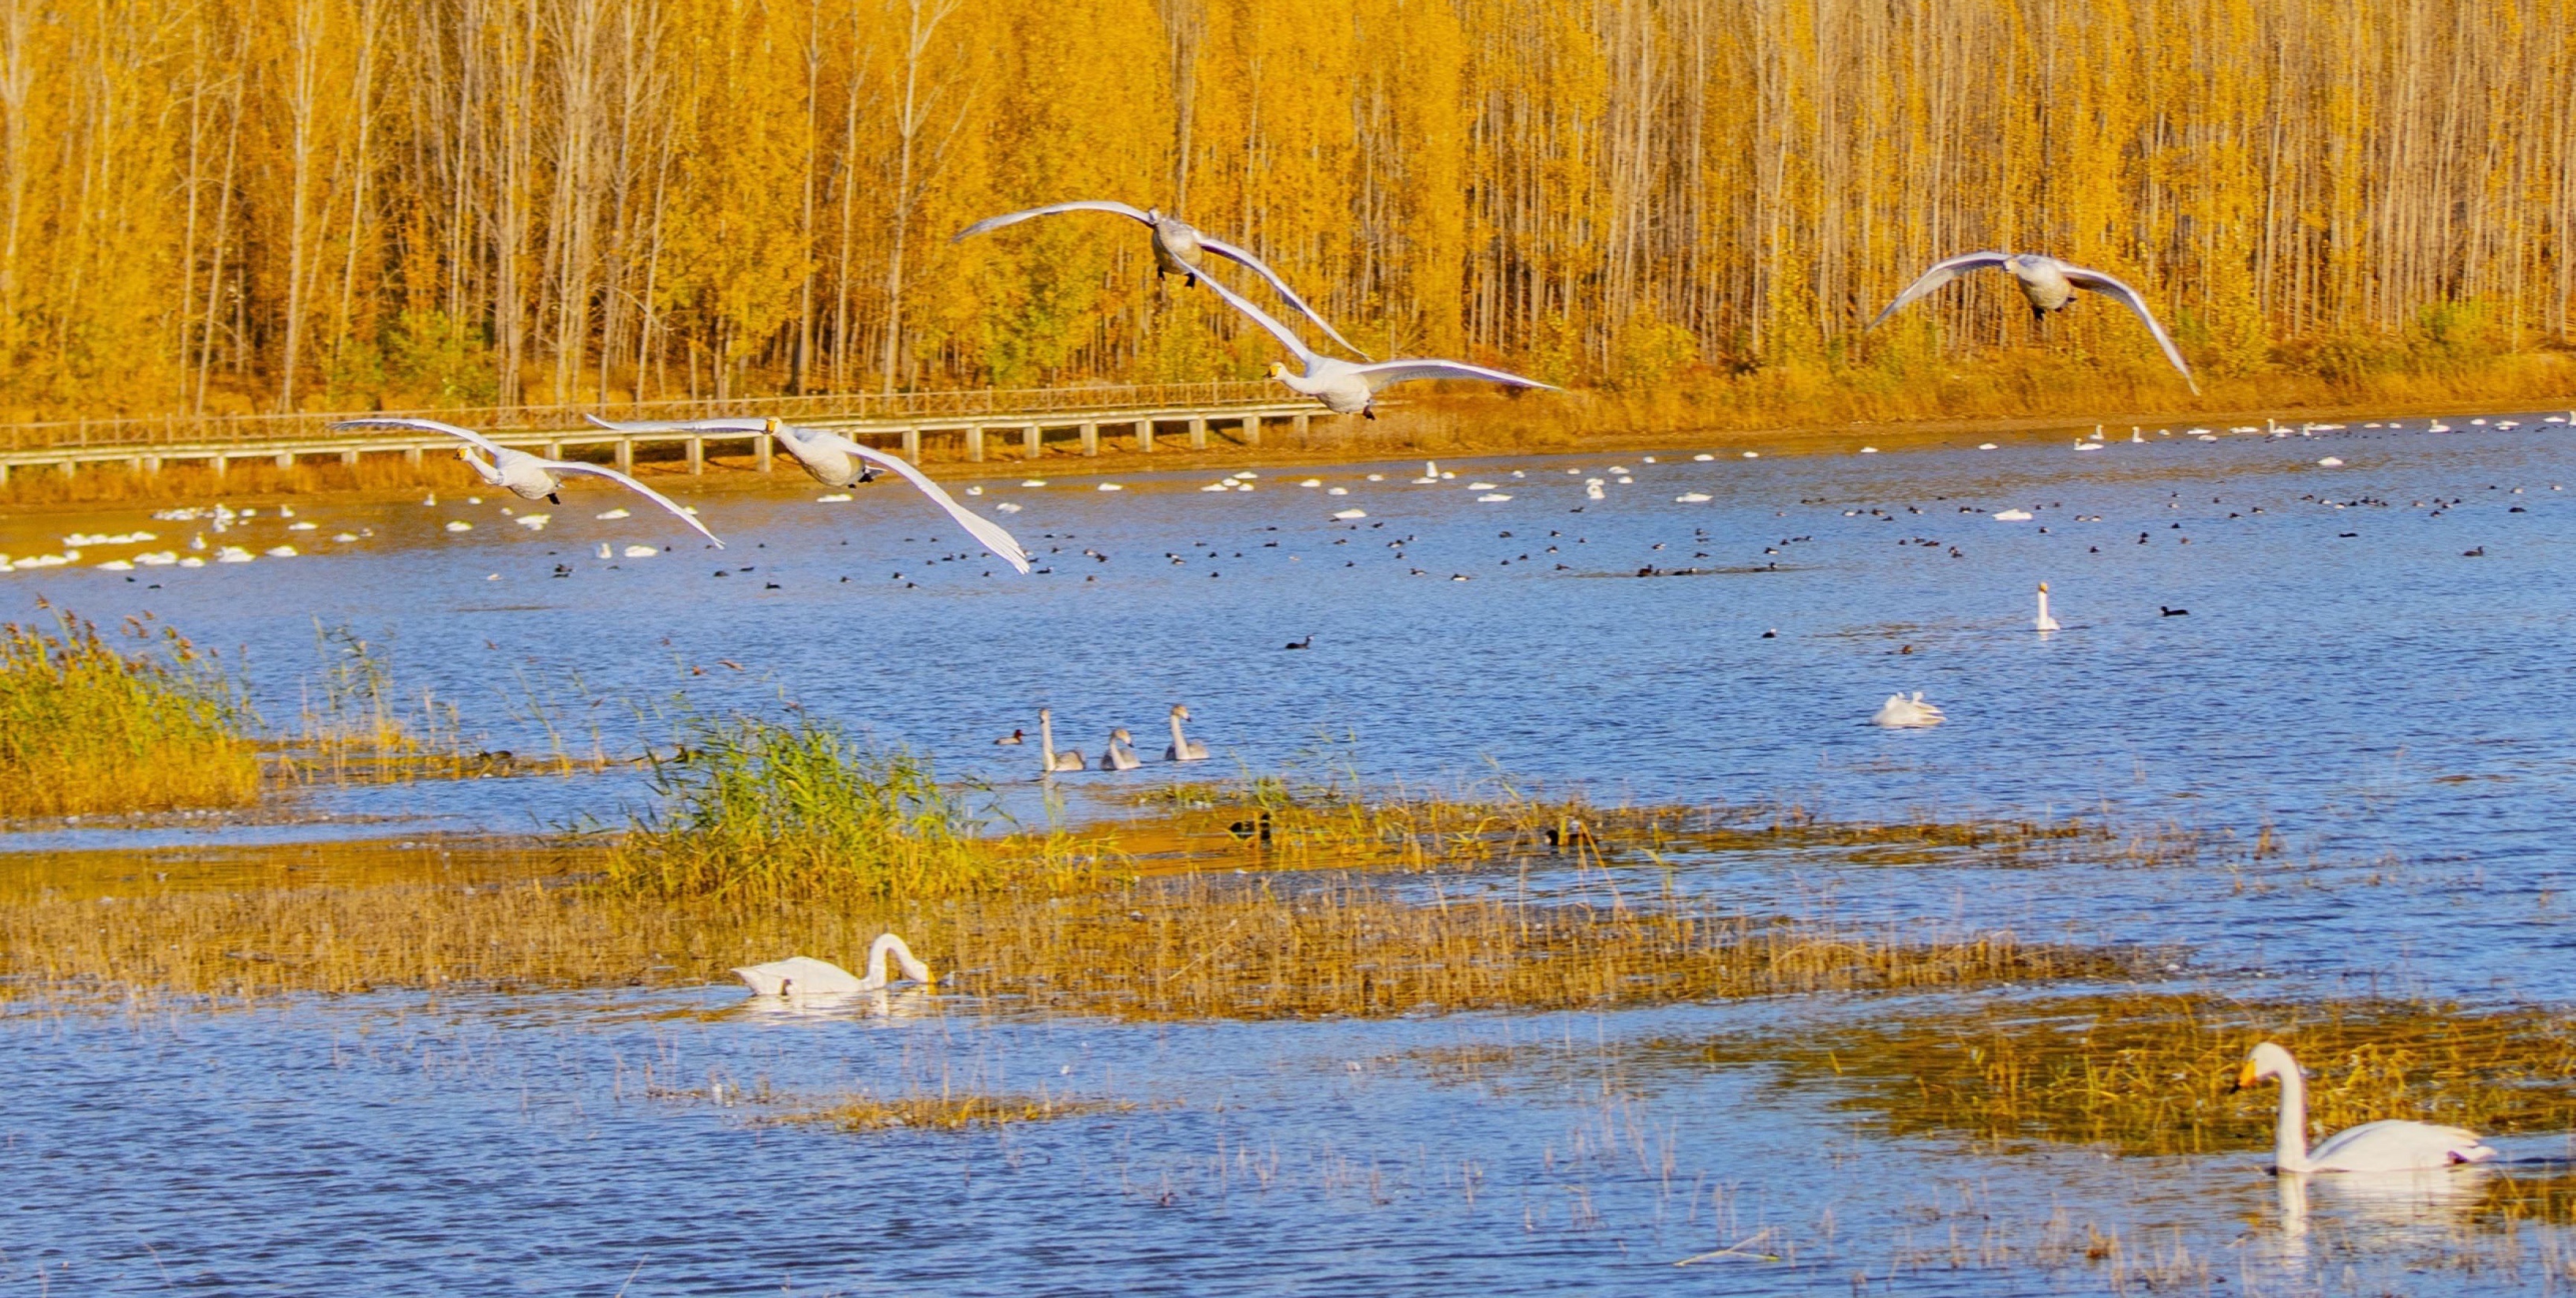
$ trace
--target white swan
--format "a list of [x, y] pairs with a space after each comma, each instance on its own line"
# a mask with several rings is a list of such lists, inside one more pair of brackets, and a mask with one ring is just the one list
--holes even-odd
[[1227, 302], [1270, 332], [1300, 361], [1301, 373], [1291, 374], [1284, 364], [1273, 363], [1270, 374], [1293, 390], [1314, 397], [1333, 412], [1374, 418], [1373, 403], [1375, 391], [1394, 384], [1415, 380], [1458, 379], [1487, 381], [1509, 386], [1555, 390], [1553, 386], [1507, 372], [1447, 360], [1403, 359], [1360, 364], [1322, 356], [1309, 349], [1298, 336], [1210, 275], [1205, 282]]
[[[335, 429], [362, 427], [395, 427], [446, 434], [470, 444], [458, 452], [487, 485], [504, 488], [526, 500], [543, 500], [559, 504], [558, 493], [564, 473], [581, 473], [607, 478], [655, 502], [722, 548], [724, 543], [682, 506], [613, 468], [576, 462], [552, 460], [498, 445], [483, 435], [463, 427], [427, 419], [396, 417], [368, 417], [336, 421], [329, 426]], [[478, 448], [492, 455], [488, 463], [472, 452]]]
[[1124, 216], [1141, 222], [1150, 228], [1158, 278], [1168, 274], [1182, 274], [1186, 285], [1195, 287], [1202, 273], [1201, 253], [1209, 253], [1237, 262], [1260, 276], [1292, 307], [1314, 323], [1343, 348], [1363, 357], [1368, 355], [1340, 335], [1333, 326], [1302, 299], [1272, 269], [1248, 251], [1209, 237], [1179, 218], [1161, 213], [1158, 208], [1142, 210], [1114, 201], [1084, 200], [1055, 204], [987, 218], [970, 225], [952, 238], [952, 243], [1029, 219], [1073, 211], [1099, 211]]
[[731, 969], [758, 996], [834, 996], [882, 990], [889, 985], [887, 966], [889, 954], [897, 959], [906, 977], [926, 984], [936, 982], [931, 970], [916, 958], [902, 938], [890, 932], [875, 938], [867, 959], [868, 976], [863, 979], [827, 962], [803, 956]]
[[1902, 693], [1892, 694], [1870, 720], [1872, 725], [1894, 728], [1922, 728], [1941, 724], [1946, 719], [1941, 707], [1924, 702], [1921, 691], [1916, 691], [1910, 700]]
[[1132, 749], [1132, 737], [1124, 727], [1112, 730], [1106, 744], [1102, 764], [1102, 769], [1122, 771], [1134, 770], [1141, 766], [1141, 761]]
[[1039, 714], [1041, 725], [1041, 740], [1042, 772], [1077, 771], [1085, 769], [1085, 762], [1081, 755], [1074, 751], [1059, 752], [1053, 745], [1051, 710], [1042, 708]]
[[716, 418], [692, 421], [610, 421], [590, 414], [585, 418], [598, 427], [621, 432], [691, 431], [765, 434], [775, 437], [806, 472], [824, 485], [839, 488], [870, 481], [877, 475], [865, 465], [877, 464], [905, 479], [963, 527], [974, 539], [1025, 575], [1031, 570], [1028, 553], [1004, 528], [966, 509], [930, 478], [900, 458], [831, 432], [788, 424], [776, 418]]
[[2061, 626], [2049, 613], [2049, 590], [2046, 581], [2038, 583], [2037, 600], [2037, 614], [2034, 624], [2036, 630], [2042, 632], [2051, 632], [2061, 630]]
[[2476, 1133], [2460, 1128], [2406, 1120], [2383, 1120], [2361, 1124], [2331, 1136], [2313, 1150], [2307, 1148], [2303, 1074], [2291, 1054], [2277, 1044], [2266, 1042], [2254, 1046], [2243, 1065], [2236, 1083], [2240, 1090], [2267, 1078], [2277, 1079], [2282, 1092], [2276, 1128], [2275, 1167], [2279, 1172], [2387, 1172], [2435, 1168], [2486, 1161], [2497, 1155]]
[[1173, 762], [1189, 762], [1207, 760], [1208, 752], [1204, 745], [1187, 739], [1183, 734], [1182, 723], [1190, 718], [1186, 705], [1176, 705], [1171, 710], [1169, 719], [1172, 741], [1165, 754], [1165, 760]]
[[2078, 287], [2105, 294], [2127, 305], [2148, 327], [2173, 367], [2184, 377], [2192, 392], [2198, 395], [2197, 383], [2177, 348], [2135, 289], [2114, 277], [2041, 254], [2010, 254], [1994, 251], [1982, 251], [1956, 256], [1935, 264], [1894, 299], [1867, 327], [1874, 328], [1896, 310], [1929, 294], [1966, 271], [1991, 267], [2002, 267], [2015, 277], [2037, 320], [2068, 306]]

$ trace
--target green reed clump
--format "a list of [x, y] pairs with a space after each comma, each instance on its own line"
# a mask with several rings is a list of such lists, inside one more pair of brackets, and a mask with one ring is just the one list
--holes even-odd
[[613, 885], [650, 895], [775, 900], [850, 897], [926, 897], [978, 892], [1034, 880], [1054, 881], [1091, 866], [1058, 835], [995, 834], [995, 819], [937, 782], [929, 763], [901, 749], [882, 751], [857, 745], [835, 727], [800, 719], [790, 725], [746, 718], [697, 724], [678, 757], [654, 760], [652, 783], [660, 805], [639, 818], [611, 855], [607, 875]]
[[214, 660], [169, 627], [155, 632], [142, 621], [129, 618], [121, 634], [138, 647], [129, 653], [90, 623], [38, 601], [54, 616], [54, 625], [0, 625], [0, 816], [60, 815], [242, 805], [258, 796], [260, 773], [255, 746], [245, 732], [250, 719], [239, 689]]

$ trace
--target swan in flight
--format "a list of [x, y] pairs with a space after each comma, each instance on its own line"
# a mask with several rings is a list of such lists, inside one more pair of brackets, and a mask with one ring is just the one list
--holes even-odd
[[1204, 745], [1188, 739], [1183, 734], [1182, 723], [1190, 718], [1187, 706], [1176, 704], [1171, 710], [1169, 719], [1172, 741], [1165, 754], [1165, 760], [1173, 762], [1189, 762], [1207, 760], [1208, 752]]
[[1059, 752], [1053, 745], [1051, 709], [1041, 709], [1039, 715], [1041, 725], [1040, 736], [1043, 773], [1085, 770], [1085, 762], [1081, 755], [1074, 751]]
[[2303, 1074], [2291, 1054], [2277, 1044], [2266, 1042], [2254, 1046], [2243, 1064], [2236, 1085], [2242, 1090], [2266, 1078], [2277, 1079], [2282, 1090], [2276, 1130], [2275, 1165], [2278, 1172], [2384, 1172], [2426, 1169], [2481, 1162], [2497, 1155], [2476, 1133], [2460, 1128], [2407, 1120], [2383, 1120], [2361, 1124], [2331, 1136], [2311, 1151], [2307, 1146]]
[[[471, 430], [435, 420], [387, 416], [334, 421], [330, 428], [396, 427], [445, 434], [469, 443], [458, 452], [487, 485], [505, 488], [524, 499], [561, 504], [557, 494], [565, 473], [581, 473], [607, 478], [653, 501], [724, 549], [722, 541], [680, 505], [625, 474], [604, 466], [548, 459], [502, 446]], [[492, 456], [490, 463], [473, 454], [477, 448]]]
[[2168, 359], [2196, 396], [2200, 390], [2178, 349], [2136, 290], [2114, 277], [2041, 254], [2013, 254], [1987, 251], [1959, 255], [1935, 264], [1894, 299], [1867, 327], [1872, 329], [1902, 307], [1928, 295], [1966, 271], [2000, 266], [2014, 276], [2037, 321], [2069, 305], [2077, 288], [2106, 294], [2122, 302], [2146, 324]]
[[1114, 201], [1086, 200], [1055, 204], [987, 218], [967, 227], [952, 238], [952, 243], [1036, 217], [1075, 211], [1107, 212], [1139, 221], [1151, 230], [1158, 279], [1167, 274], [1182, 274], [1186, 285], [1195, 287], [1202, 273], [1202, 253], [1212, 254], [1241, 264], [1268, 282], [1284, 301], [1315, 324], [1343, 348], [1365, 358], [1367, 354], [1340, 335], [1334, 327], [1301, 298], [1272, 269], [1248, 251], [1210, 237], [1179, 218], [1161, 213], [1159, 208], [1141, 210]]
[[1921, 691], [1916, 691], [1910, 700], [1902, 693], [1892, 694], [1870, 720], [1873, 725], [1892, 728], [1923, 728], [1941, 724], [1946, 719], [1940, 706], [1924, 702]]
[[1121, 771], [1135, 770], [1142, 765], [1132, 748], [1132, 735], [1123, 727], [1112, 730], [1105, 746], [1102, 769]]
[[1333, 412], [1374, 418], [1373, 403], [1375, 392], [1390, 385], [1414, 380], [1461, 379], [1487, 381], [1517, 387], [1556, 389], [1551, 385], [1498, 370], [1446, 360], [1402, 359], [1362, 364], [1322, 356], [1309, 349], [1295, 333], [1211, 276], [1205, 282], [1234, 308], [1265, 328], [1298, 359], [1302, 371], [1293, 375], [1284, 364], [1273, 363], [1270, 374], [1293, 390], [1314, 397]]
[[902, 459], [825, 430], [804, 428], [773, 418], [716, 418], [692, 421], [611, 421], [589, 414], [590, 423], [609, 430], [628, 433], [678, 431], [763, 434], [775, 437], [810, 475], [826, 486], [838, 488], [872, 480], [877, 474], [865, 466], [876, 464], [904, 478], [954, 519], [981, 544], [1024, 574], [1030, 572], [1029, 555], [1004, 528], [968, 510], [927, 476]]
[[888, 956], [898, 961], [905, 977], [927, 984], [935, 982], [931, 969], [915, 957], [901, 936], [888, 932], [874, 939], [867, 961], [869, 975], [863, 979], [825, 961], [803, 956], [731, 969], [756, 995], [765, 996], [834, 996], [882, 990], [889, 985]]
[[2049, 632], [2061, 630], [2061, 626], [2049, 613], [2049, 592], [2047, 583], [2043, 581], [2038, 584], [2037, 601], [2038, 610], [2034, 625], [2036, 630], [2042, 632]]

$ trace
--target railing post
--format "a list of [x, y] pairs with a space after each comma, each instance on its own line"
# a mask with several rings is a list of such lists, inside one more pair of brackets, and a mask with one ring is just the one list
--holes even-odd
[[901, 430], [902, 457], [909, 463], [917, 465], [921, 462], [921, 445], [922, 433], [918, 427], [907, 427]]
[[1135, 424], [1138, 453], [1150, 454], [1154, 451], [1155, 421], [1150, 417], [1138, 419]]
[[704, 454], [704, 436], [699, 434], [692, 434], [686, 441], [687, 462], [688, 472], [693, 475], [703, 474]]
[[632, 437], [620, 437], [615, 444], [615, 461], [619, 472], [631, 474], [634, 467], [634, 442]]
[[1256, 446], [1260, 445], [1261, 429], [1261, 417], [1255, 413], [1245, 415], [1241, 421], [1241, 433], [1243, 444], [1247, 446]]
[[1193, 414], [1189, 421], [1189, 436], [1191, 449], [1195, 451], [1204, 451], [1207, 446], [1208, 418], [1203, 414]]
[[984, 428], [980, 425], [970, 425], [966, 430], [965, 442], [967, 459], [971, 462], [981, 463], [984, 458]]
[[341, 461], [345, 467], [355, 468], [360, 462], [361, 451], [355, 447], [342, 451]]
[[281, 470], [291, 470], [294, 465], [295, 454], [290, 450], [278, 452], [274, 458], [276, 467]]
[[1099, 452], [1099, 425], [1095, 422], [1085, 422], [1080, 427], [1082, 454], [1087, 457], [1096, 457]]
[[416, 472], [422, 470], [424, 457], [422, 448], [416, 445], [404, 447], [403, 453], [407, 467]]
[[765, 475], [773, 471], [773, 441], [768, 433], [764, 432], [755, 436], [754, 443], [754, 451], [757, 470]]
[[1031, 423], [1024, 426], [1023, 431], [1024, 457], [1028, 459], [1038, 459], [1042, 453], [1043, 432], [1041, 424]]
[[1310, 418], [1309, 413], [1301, 412], [1293, 416], [1295, 433], [1300, 447], [1306, 447], [1308, 443], [1309, 422]]

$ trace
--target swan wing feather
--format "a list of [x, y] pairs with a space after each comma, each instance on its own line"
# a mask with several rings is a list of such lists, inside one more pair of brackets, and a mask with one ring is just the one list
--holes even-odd
[[470, 429], [440, 421], [422, 418], [381, 416], [357, 418], [335, 421], [329, 426], [334, 429], [361, 427], [395, 427], [439, 433], [459, 438], [498, 457], [507, 450], [482, 434]]
[[2395, 1119], [2360, 1124], [2332, 1136], [2308, 1153], [2313, 1170], [2359, 1172], [2413, 1170], [2484, 1161], [2496, 1155], [2476, 1133], [2458, 1127]]
[[841, 438], [834, 438], [842, 449], [896, 473], [918, 489], [986, 547], [1024, 574], [1030, 571], [1030, 560], [1026, 551], [1007, 530], [965, 508], [934, 481], [900, 457]]
[[2009, 254], [1995, 251], [1979, 251], [1951, 257], [1935, 264], [1891, 301], [1866, 327], [1872, 329], [1901, 308], [1935, 291], [1966, 271], [2003, 266], [2009, 259]]
[[1263, 327], [1282, 343], [1299, 361], [1302, 369], [1311, 370], [1319, 358], [1295, 333], [1227, 286], [1214, 276], [1202, 271], [1198, 278], [1231, 306]]
[[2195, 379], [2175, 344], [2137, 291], [2122, 281], [2107, 274], [2060, 261], [2059, 269], [2071, 283], [2116, 299], [2128, 307], [2149, 329], [2171, 364], [2184, 378], [2196, 396], [2199, 392]]
[[1355, 367], [1373, 392], [1398, 383], [1423, 380], [1454, 379], [1492, 382], [1508, 386], [1556, 390], [1554, 386], [1504, 371], [1455, 361], [1434, 359], [1408, 359], [1374, 363]]
[[979, 220], [951, 238], [954, 243], [1033, 218], [1075, 211], [1099, 211], [1125, 216], [1150, 226], [1154, 223], [1146, 213], [1127, 204], [1103, 200], [1076, 200], [1008, 213]]
[[767, 419], [752, 417], [724, 417], [693, 420], [659, 420], [611, 421], [595, 414], [585, 414], [585, 419], [595, 426], [619, 432], [665, 432], [676, 431], [760, 433], [768, 430]]
[[1344, 338], [1327, 320], [1290, 288], [1283, 278], [1246, 249], [1201, 234], [1198, 241], [1202, 250], [1237, 262], [1262, 277], [1285, 302], [1315, 324], [1343, 348], [1367, 360], [1368, 354]]
[[723, 542], [699, 520], [676, 502], [646, 486], [630, 476], [612, 468], [579, 462], [561, 461], [541, 461], [545, 468], [556, 473], [580, 473], [607, 478], [645, 497], [674, 515], [703, 535], [720, 549], [725, 548]]

